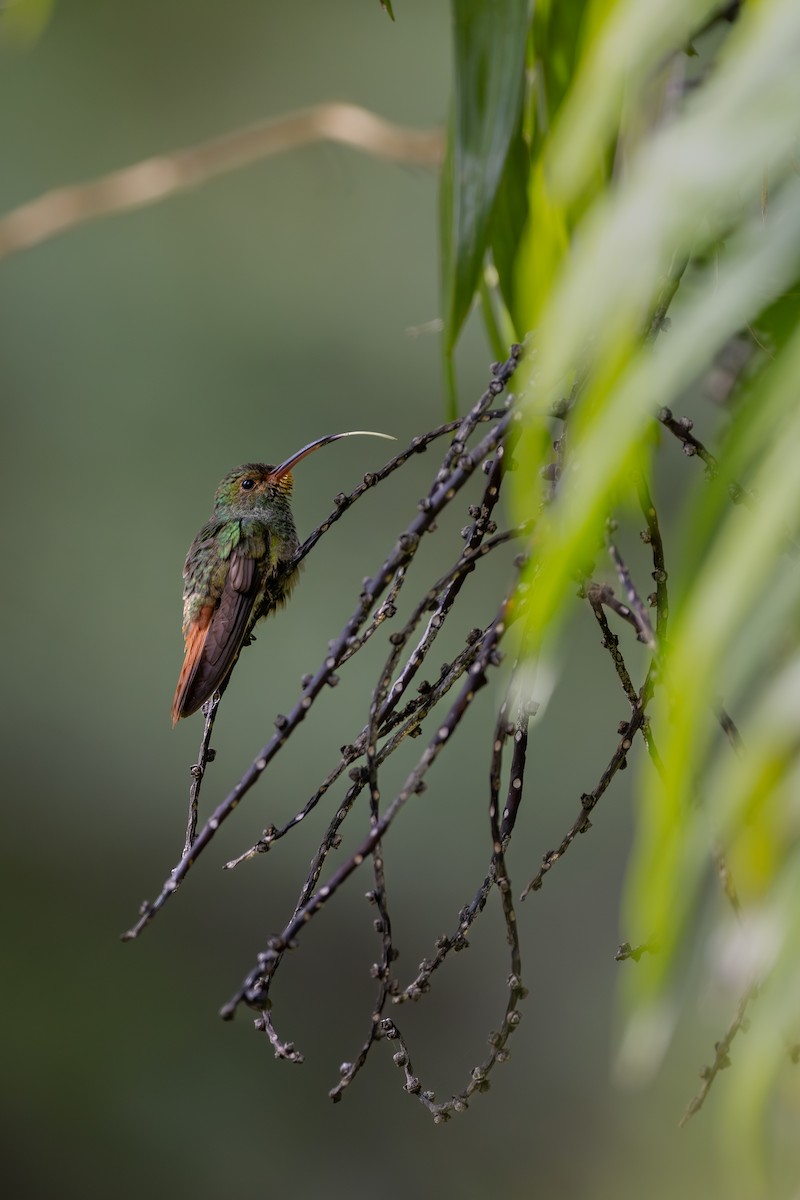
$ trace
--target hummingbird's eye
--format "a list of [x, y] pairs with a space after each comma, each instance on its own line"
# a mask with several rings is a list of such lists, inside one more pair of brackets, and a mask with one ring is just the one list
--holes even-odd
[[251, 478], [244, 478], [241, 482], [240, 486], [242, 490], [251, 490], [255, 485], [255, 481]]

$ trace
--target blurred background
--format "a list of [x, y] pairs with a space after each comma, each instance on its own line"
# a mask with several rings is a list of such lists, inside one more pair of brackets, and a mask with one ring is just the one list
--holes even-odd
[[[335, 1108], [326, 1097], [342, 1061], [354, 1057], [367, 1030], [374, 987], [368, 970], [379, 949], [364, 895], [371, 877], [353, 878], [285, 964], [274, 991], [276, 1024], [307, 1056], [303, 1067], [276, 1062], [244, 1013], [228, 1026], [216, 1014], [270, 934], [282, 928], [337, 798], [268, 855], [223, 875], [220, 864], [298, 809], [361, 726], [386, 641], [357, 659], [211, 846], [179, 894], [137, 943], [119, 943], [142, 898], [155, 893], [182, 848], [188, 773], [200, 735], [199, 717], [171, 730], [168, 709], [181, 661], [181, 570], [188, 543], [208, 514], [218, 478], [241, 460], [276, 461], [315, 436], [348, 427], [386, 430], [403, 443], [444, 419], [436, 319], [438, 313], [436, 172], [387, 164], [322, 143], [273, 158], [152, 207], [84, 226], [0, 264], [5, 680], [3, 703], [5, 777], [3, 1094], [6, 1173], [16, 1196], [168, 1196], [178, 1189], [199, 1199], [289, 1190], [298, 1195], [424, 1194], [706, 1197], [722, 1171], [706, 1112], [681, 1132], [676, 1125], [725, 1022], [713, 996], [691, 1014], [662, 1075], [634, 1093], [614, 1084], [617, 975], [618, 907], [631, 827], [625, 775], [602, 801], [591, 831], [519, 910], [528, 996], [509, 1060], [466, 1114], [439, 1129], [407, 1094], [385, 1044]], [[0, 213], [53, 189], [322, 100], [350, 100], [402, 124], [427, 130], [446, 120], [450, 80], [447, 5], [399, 0], [393, 25], [375, 0], [280, 5], [251, 0], [141, 0], [136, 6], [60, 2], [38, 41], [0, 46]], [[218, 721], [202, 814], [221, 799], [259, 750], [355, 604], [362, 577], [374, 571], [411, 517], [437, 463], [430, 451], [350, 512], [310, 556], [294, 600], [242, 659]], [[485, 782], [500, 682], [486, 689], [450, 758], [400, 818], [385, 849], [403, 984], [473, 894], [490, 858]], [[624, 705], [588, 614], [570, 638], [564, 676], [532, 738], [528, 795], [510, 866], [517, 892], [567, 828], [607, 762]], [[463, 1088], [505, 1006], [506, 948], [495, 895], [465, 954], [453, 957], [423, 1004], [394, 1013], [410, 1042], [415, 1069], [440, 1100]], [[381, 443], [353, 440], [324, 451], [297, 470], [295, 512], [301, 536], [328, 514], [333, 496], [385, 460]], [[491, 354], [474, 326], [458, 351], [463, 406], [485, 388]], [[499, 558], [493, 578], [475, 579], [457, 633], [492, 616], [509, 573]], [[458, 535], [442, 550], [426, 547], [415, 569], [420, 588], [458, 554]]]

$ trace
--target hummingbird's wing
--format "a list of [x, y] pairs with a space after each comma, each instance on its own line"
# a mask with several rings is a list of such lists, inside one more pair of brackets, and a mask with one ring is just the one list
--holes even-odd
[[235, 547], [225, 562], [218, 563], [216, 573], [217, 593], [201, 609], [185, 630], [185, 657], [172, 706], [173, 724], [197, 711], [225, 681], [236, 660], [247, 632], [255, 606], [263, 589], [263, 545], [258, 548], [262, 552], [254, 557], [252, 546], [246, 542]]

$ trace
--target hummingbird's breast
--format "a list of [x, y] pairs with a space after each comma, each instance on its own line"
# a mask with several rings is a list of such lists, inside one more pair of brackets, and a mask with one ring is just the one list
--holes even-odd
[[299, 577], [299, 572], [297, 568], [287, 575], [284, 567], [294, 556], [299, 548], [299, 542], [291, 512], [287, 506], [286, 510], [271, 511], [269, 521], [261, 519], [241, 521], [241, 542], [259, 543], [265, 546], [266, 553], [261, 574], [261, 585], [258, 598], [253, 608], [252, 625], [286, 603]]

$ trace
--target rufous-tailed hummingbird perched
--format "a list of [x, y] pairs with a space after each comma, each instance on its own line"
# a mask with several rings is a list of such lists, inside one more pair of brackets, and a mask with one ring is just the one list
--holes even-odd
[[300, 548], [290, 503], [293, 485], [292, 470], [297, 463], [316, 450], [342, 438], [361, 435], [392, 439], [390, 435], [365, 431], [350, 431], [316, 439], [276, 466], [263, 463], [244, 464], [227, 473], [217, 488], [212, 516], [193, 540], [184, 565], [184, 625], [185, 655], [172, 706], [173, 724], [195, 712], [224, 686], [256, 623], [286, 603], [300, 573], [297, 568], [287, 576], [281, 571]]

